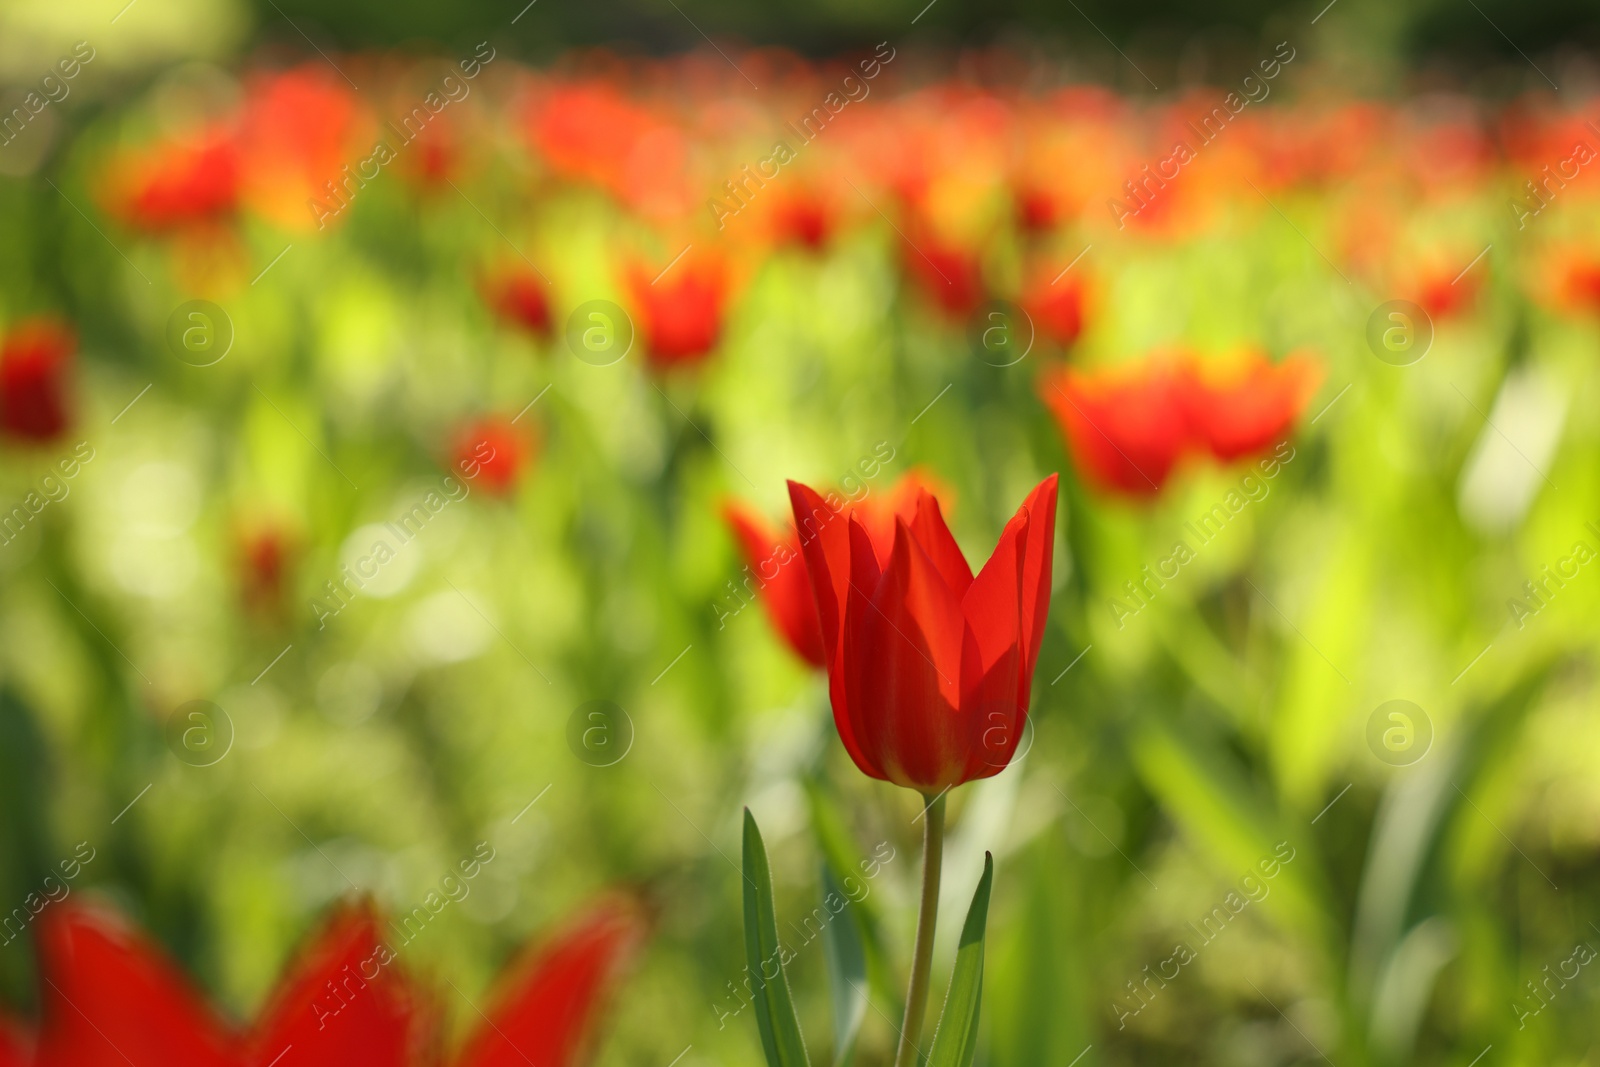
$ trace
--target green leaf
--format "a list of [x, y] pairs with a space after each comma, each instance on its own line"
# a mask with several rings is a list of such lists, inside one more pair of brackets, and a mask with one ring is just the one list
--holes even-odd
[[[834, 1067], [846, 1067], [852, 1060], [856, 1041], [868, 1004], [865, 950], [858, 927], [850, 910], [855, 906], [845, 892], [831, 865], [825, 859], [821, 865], [821, 881], [824, 910], [832, 917], [823, 930], [823, 944], [829, 978], [834, 1027]], [[828, 903], [830, 899], [845, 901], [837, 914]]]
[[753, 1001], [766, 1060], [769, 1067], [810, 1067], [783, 965], [783, 950], [778, 937], [770, 871], [764, 845], [755, 820], [747, 807], [745, 811], [743, 839], [744, 918], [747, 966], [753, 989]]
[[992, 856], [986, 852], [984, 871], [974, 895], [960, 938], [956, 960], [940, 1019], [926, 1063], [928, 1067], [970, 1067], [975, 1055], [982, 986], [986, 923], [993, 873]]

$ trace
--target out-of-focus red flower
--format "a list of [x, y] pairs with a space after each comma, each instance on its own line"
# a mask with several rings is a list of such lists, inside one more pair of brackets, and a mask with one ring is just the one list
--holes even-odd
[[[244, 154], [244, 195], [254, 209], [277, 223], [303, 229], [318, 225], [319, 216], [308, 210], [308, 200], [316, 200], [327, 212], [320, 218], [343, 217], [343, 208], [360, 192], [359, 171], [361, 162], [371, 157], [375, 146], [368, 137], [370, 118], [346, 83], [320, 63], [255, 77], [247, 89], [239, 142]], [[356, 178], [345, 175], [346, 166]]]
[[632, 100], [604, 81], [560, 86], [534, 98], [527, 114], [529, 135], [553, 173], [565, 178], [589, 182], [606, 190], [633, 209], [655, 218], [683, 213], [701, 194], [686, 176], [691, 147], [684, 131], [674, 121]]
[[844, 746], [863, 773], [932, 795], [960, 783], [998, 773], [1010, 762], [1025, 723], [1034, 668], [1048, 609], [1057, 489], [1055, 474], [1037, 486], [1007, 525], [993, 554], [975, 578], [946, 525], [936, 498], [919, 489], [911, 515], [895, 514], [892, 530], [874, 534], [853, 512], [839, 514], [817, 492], [791, 480], [790, 496], [820, 618], [835, 723]]
[[720, 257], [688, 255], [663, 273], [653, 272], [637, 261], [627, 268], [626, 280], [636, 321], [648, 360], [663, 369], [699, 362], [715, 348], [720, 339], [730, 284], [727, 265]]
[[1082, 271], [1069, 270], [1064, 274], [1059, 270], [1052, 274], [1048, 271], [1039, 271], [1019, 301], [1039, 332], [1062, 348], [1069, 348], [1076, 342], [1084, 327], [1088, 286]]
[[52, 317], [38, 317], [20, 322], [7, 334], [0, 348], [0, 429], [12, 437], [41, 442], [52, 440], [61, 434], [68, 424], [67, 378], [76, 344], [76, 334], [64, 323]]
[[1039, 234], [1047, 233], [1061, 224], [1067, 214], [1067, 209], [1058, 195], [1044, 184], [1025, 178], [1017, 178], [1013, 184], [1014, 207], [1017, 226], [1026, 233]]
[[586, 1060], [585, 1051], [606, 998], [641, 948], [649, 927], [637, 904], [625, 898], [613, 898], [594, 906], [539, 948], [529, 951], [505, 978], [494, 1005], [455, 1061], [456, 1067], [572, 1067]]
[[1088, 373], [1068, 368], [1041, 379], [1040, 394], [1057, 418], [1079, 471], [1095, 487], [1144, 498], [1159, 493], [1178, 463], [1187, 455], [1202, 451], [1223, 464], [1262, 452], [1286, 436], [1321, 382], [1321, 365], [1308, 354], [1297, 353], [1276, 364], [1254, 351], [1228, 369], [1203, 368], [1190, 353], [1159, 354], [1134, 367], [1118, 367]]
[[1575, 305], [1585, 306], [1591, 310], [1600, 310], [1600, 262], [1592, 261], [1574, 263], [1569, 267], [1565, 280], [1565, 293]]
[[972, 315], [982, 303], [986, 293], [979, 250], [942, 238], [929, 226], [913, 226], [912, 231], [902, 243], [901, 258], [903, 269], [919, 291], [952, 318], [964, 319]]
[[444, 186], [458, 175], [463, 160], [462, 139], [455, 122], [449, 114], [438, 115], [406, 145], [399, 150], [403, 173], [424, 190], [434, 190]]
[[166, 1064], [176, 1067], [240, 1067], [238, 1043], [156, 947], [106, 912], [79, 904], [75, 899], [50, 905], [37, 919], [41, 986], [41, 1013], [36, 1062], [41, 1067], [95, 1067], [111, 1063]]
[[511, 266], [493, 273], [483, 281], [482, 290], [486, 301], [499, 317], [536, 336], [548, 337], [551, 327], [551, 311], [548, 287], [544, 279], [527, 266]]
[[832, 204], [816, 189], [804, 187], [779, 193], [771, 213], [770, 224], [774, 240], [781, 244], [795, 244], [812, 251], [823, 249], [833, 232], [836, 212]]
[[1549, 254], [1535, 281], [1537, 293], [1546, 293], [1557, 308], [1568, 313], [1600, 314], [1600, 257], [1586, 250], [1575, 248], [1564, 248]]
[[0, 1015], [0, 1067], [28, 1067], [34, 1062], [33, 1055], [34, 1037], [23, 1023], [8, 1016]]
[[535, 101], [528, 114], [529, 134], [550, 168], [561, 177], [590, 181], [609, 188], [615, 186], [624, 168], [628, 147], [646, 134], [654, 121], [650, 113], [607, 84], [597, 82], [558, 87]]
[[158, 144], [127, 157], [111, 166], [108, 200], [111, 211], [130, 226], [158, 233], [190, 225], [215, 222], [232, 216], [238, 208], [242, 177], [242, 156], [235, 133], [225, 127], [213, 126], [187, 138]]
[[1198, 444], [1223, 463], [1264, 452], [1284, 439], [1322, 382], [1322, 366], [1307, 353], [1296, 353], [1275, 364], [1257, 351], [1233, 369], [1211, 374], [1191, 366], [1188, 386], [1180, 392], [1190, 429]]
[[406, 1067], [418, 1063], [433, 1034], [432, 1011], [396, 964], [395, 952], [384, 940], [377, 915], [369, 904], [356, 904], [339, 909], [303, 947], [266, 1006], [246, 1042], [246, 1062], [255, 1067], [266, 1067], [282, 1054], [278, 1067], [339, 1067], [356, 1062], [382, 1067]]
[[278, 524], [264, 522], [256, 524], [240, 532], [238, 543], [241, 593], [246, 605], [258, 610], [266, 610], [280, 605], [292, 550], [291, 538], [287, 530]]
[[724, 517], [737, 540], [748, 567], [760, 583], [760, 597], [769, 619], [792, 651], [814, 667], [826, 666], [819, 622], [810, 582], [796, 532], [792, 527], [784, 535], [773, 529], [757, 512], [731, 501], [724, 509]]
[[[387, 941], [377, 913], [366, 903], [341, 906], [301, 951], [248, 1033], [235, 1034], [205, 1006], [158, 949], [111, 915], [76, 901], [55, 903], [38, 919], [42, 1007], [36, 1058], [24, 1061], [43, 1067], [98, 1067], [112, 1063], [161, 1064], [170, 1067], [281, 1067], [411, 1067], [440, 1062], [434, 1004], [416, 990], [396, 959], [403, 942]], [[513, 972], [495, 1010], [473, 1030], [455, 1063], [459, 1067], [510, 1067], [531, 1062], [542, 1067], [576, 1067], [606, 999], [641, 946], [649, 930], [638, 906], [618, 897], [594, 907]]]
[[1480, 288], [1478, 278], [1471, 272], [1454, 280], [1446, 273], [1433, 272], [1420, 277], [1416, 284], [1416, 302], [1435, 320], [1452, 317], [1469, 306]]
[[493, 494], [503, 495], [509, 492], [533, 457], [535, 444], [531, 430], [525, 432], [503, 417], [495, 416], [481, 419], [466, 426], [458, 434], [455, 452], [456, 469], [468, 480], [481, 479], [480, 483]]
[[1160, 491], [1190, 442], [1186, 414], [1180, 395], [1181, 376], [1163, 361], [1152, 361], [1151, 365], [1086, 373], [1070, 367], [1041, 379], [1040, 394], [1059, 422], [1080, 474], [1098, 487], [1136, 496], [1152, 496]]

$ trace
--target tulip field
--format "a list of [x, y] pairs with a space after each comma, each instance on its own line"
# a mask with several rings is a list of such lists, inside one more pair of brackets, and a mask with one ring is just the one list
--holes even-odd
[[1101, 33], [1096, 73], [1008, 44], [897, 33], [812, 54], [713, 32], [686, 50], [518, 48], [546, 6], [510, 9], [470, 40], [341, 47], [280, 10], [272, 43], [160, 60], [128, 51], [167, 15], [137, 0], [26, 55], [0, 119], [0, 1067], [838, 1067], [1580, 1066], [1600, 1055], [1600, 510], [1600, 79], [1572, 54], [1515, 54], [1491, 81], [1355, 77], [1325, 36], [1346, 11], [1295, 9], [1202, 79], [1145, 67]]

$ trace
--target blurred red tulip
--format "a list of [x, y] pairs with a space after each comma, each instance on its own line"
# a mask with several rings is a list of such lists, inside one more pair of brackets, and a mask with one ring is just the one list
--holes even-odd
[[774, 627], [796, 654], [814, 667], [826, 667], [821, 631], [809, 577], [796, 533], [792, 527], [784, 534], [778, 534], [757, 512], [730, 502], [724, 509], [724, 518], [735, 535], [749, 569], [756, 577], [763, 606]]
[[902, 242], [901, 257], [903, 269], [918, 290], [952, 318], [962, 319], [969, 317], [982, 303], [986, 293], [978, 251], [941, 238], [928, 227], [913, 227], [913, 233]]
[[1134, 496], [1152, 496], [1160, 492], [1176, 465], [1189, 453], [1202, 450], [1223, 463], [1263, 452], [1286, 436], [1321, 382], [1321, 367], [1309, 354], [1297, 353], [1276, 364], [1254, 351], [1232, 369], [1202, 369], [1191, 354], [1161, 354], [1134, 368], [1121, 367], [1087, 373], [1070, 368], [1043, 378], [1040, 393], [1057, 418], [1079, 471], [1094, 486]]
[[[0, 1033], [0, 1067], [26, 1063], [41, 1067], [94, 1067], [123, 1063], [197, 1067], [310, 1067], [357, 1064], [367, 1067], [416, 1067], [439, 1062], [435, 1012], [400, 969], [375, 911], [367, 904], [342, 905], [299, 953], [248, 1035], [235, 1037], [192, 991], [158, 948], [103, 910], [74, 901], [55, 903], [38, 919], [42, 1008], [36, 1057], [26, 1058], [24, 1033]], [[648, 927], [635, 904], [617, 897], [592, 909], [514, 972], [497, 1007], [472, 1032], [455, 1062], [460, 1067], [576, 1067], [606, 998], [641, 947]]]
[[1261, 353], [1252, 353], [1234, 370], [1209, 375], [1195, 367], [1189, 371], [1190, 384], [1181, 394], [1188, 424], [1196, 442], [1223, 463], [1261, 453], [1284, 439], [1321, 383], [1323, 369], [1308, 353], [1295, 353], [1275, 365]]
[[336, 1067], [356, 1063], [380, 1067], [409, 1067], [420, 1062], [432, 1035], [432, 1019], [422, 998], [396, 964], [394, 951], [385, 943], [375, 911], [364, 903], [340, 907], [302, 948], [259, 1017], [246, 1043], [244, 1063], [251, 1067]]
[[35, 1063], [40, 1067], [98, 1067], [114, 1063], [167, 1064], [176, 1067], [239, 1067], [239, 1053], [234, 1039], [158, 948], [104, 911], [78, 903], [76, 897], [49, 906], [37, 919], [41, 1005], [40, 1029]]
[[13, 437], [40, 442], [52, 440], [61, 434], [68, 425], [67, 376], [76, 346], [76, 336], [69, 326], [54, 317], [38, 317], [17, 323], [0, 344], [0, 430]]
[[1060, 224], [1065, 213], [1055, 196], [1044, 187], [1020, 180], [1014, 188], [1016, 222], [1019, 228], [1025, 232], [1037, 234], [1048, 232]]
[[455, 1067], [573, 1067], [587, 1060], [586, 1049], [605, 1000], [640, 949], [648, 932], [646, 921], [635, 902], [615, 897], [591, 908], [539, 948], [528, 952], [503, 980], [500, 994], [456, 1059]]
[[533, 269], [524, 265], [508, 267], [488, 277], [481, 285], [485, 300], [500, 318], [536, 336], [548, 337], [551, 327], [551, 310], [547, 283]]
[[662, 273], [653, 272], [637, 261], [629, 266], [626, 279], [646, 357], [657, 367], [664, 370], [701, 361], [718, 345], [730, 288], [726, 263], [716, 256], [688, 256]]
[[1087, 373], [1071, 368], [1044, 376], [1039, 391], [1060, 425], [1079, 472], [1093, 485], [1135, 496], [1153, 496], [1161, 490], [1190, 441], [1178, 373], [1162, 362], [1148, 366]]
[[896, 515], [892, 531], [874, 533], [852, 513], [837, 513], [815, 491], [791, 480], [789, 489], [821, 623], [835, 722], [843, 744], [863, 773], [932, 795], [959, 783], [999, 773], [1010, 761], [1024, 726], [1050, 596], [1057, 481], [1054, 474], [1038, 485], [1007, 525], [993, 554], [975, 578], [946, 525], [936, 498], [918, 489], [912, 516]]
[[1600, 314], [1600, 257], [1588, 251], [1574, 248], [1567, 248], [1548, 255], [1543, 273], [1546, 282], [1535, 291], [1551, 293], [1556, 308], [1569, 313]]
[[1020, 298], [1020, 304], [1032, 320], [1036, 331], [1062, 348], [1071, 348], [1083, 331], [1087, 299], [1087, 283], [1081, 269], [1039, 273]]
[[1451, 317], [1467, 308], [1476, 296], [1479, 288], [1478, 278], [1470, 274], [1453, 281], [1447, 274], [1435, 274], [1426, 275], [1417, 282], [1415, 300], [1435, 321]]
[[34, 1062], [34, 1039], [28, 1028], [21, 1022], [4, 1015], [0, 1015], [0, 1067], [26, 1067]]
[[624, 169], [629, 148], [647, 133], [654, 121], [649, 112], [635, 104], [604, 82], [559, 86], [532, 104], [527, 117], [529, 134], [550, 169], [562, 177], [589, 181], [610, 188], [616, 188]]
[[[370, 118], [351, 89], [339, 76], [320, 63], [256, 76], [248, 86], [239, 142], [244, 155], [244, 195], [254, 210], [279, 224], [304, 230], [325, 223], [326, 218], [343, 218], [345, 204], [357, 195], [361, 184], [354, 168], [373, 153]], [[327, 213], [308, 211], [309, 200], [315, 200]]]
[[777, 243], [798, 245], [812, 251], [818, 251], [824, 247], [832, 234], [835, 224], [835, 209], [816, 189], [800, 188], [779, 193], [772, 211], [770, 222], [773, 238]]
[[458, 176], [463, 160], [462, 137], [454, 120], [448, 115], [439, 115], [401, 150], [402, 172], [415, 184], [425, 190], [437, 190]]
[[470, 424], [459, 433], [455, 453], [456, 468], [468, 479], [481, 479], [480, 483], [491, 493], [502, 495], [510, 491], [534, 454], [530, 432], [521, 431], [509, 420], [499, 417], [489, 417]]
[[236, 136], [229, 130], [216, 125], [186, 139], [158, 144], [112, 165], [109, 196], [111, 211], [129, 225], [147, 231], [159, 232], [231, 217], [238, 208], [242, 176], [242, 158]]
[[291, 549], [290, 538], [286, 530], [274, 524], [260, 524], [240, 533], [238, 548], [242, 597], [247, 605], [258, 610], [270, 609], [281, 602]]

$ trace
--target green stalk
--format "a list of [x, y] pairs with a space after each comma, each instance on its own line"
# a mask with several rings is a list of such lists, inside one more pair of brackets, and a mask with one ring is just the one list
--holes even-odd
[[920, 905], [904, 1019], [894, 1067], [916, 1067], [919, 1054], [918, 1044], [925, 1017], [939, 896], [945, 821], [945, 795], [942, 791], [938, 796], [928, 800], [924, 812], [924, 850]]

